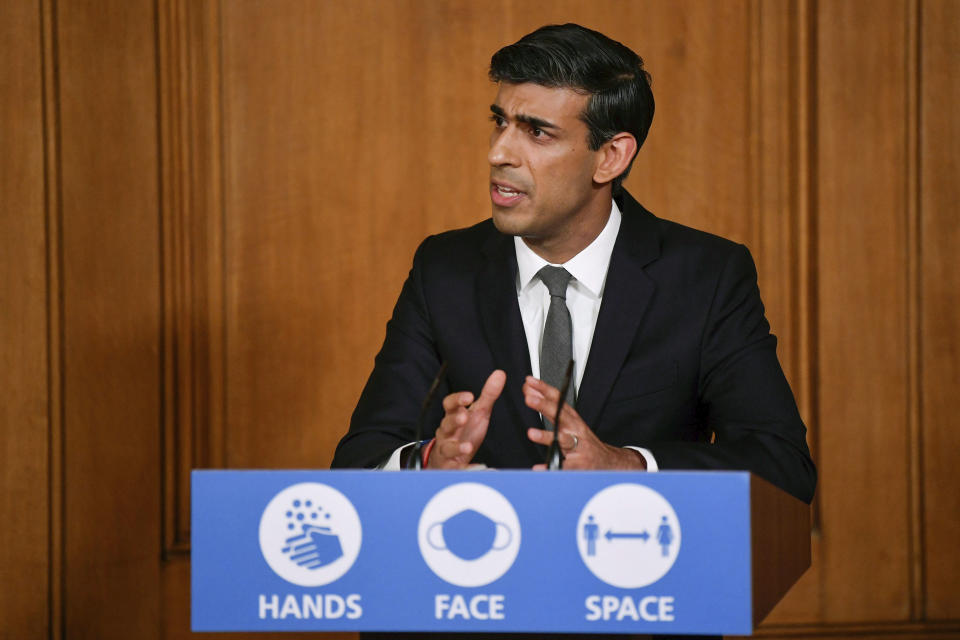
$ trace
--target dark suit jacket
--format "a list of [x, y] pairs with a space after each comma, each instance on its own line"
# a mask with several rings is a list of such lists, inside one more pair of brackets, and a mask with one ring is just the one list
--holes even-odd
[[[661, 469], [748, 469], [807, 502], [812, 499], [817, 475], [805, 441], [805, 429], [776, 356], [776, 341], [765, 318], [752, 257], [744, 246], [652, 216], [625, 191], [616, 199], [624, 217], [612, 255], [595, 332], [575, 408], [600, 439], [611, 444], [648, 447]], [[512, 237], [501, 235], [490, 221], [427, 238], [416, 252], [412, 268], [387, 327], [385, 342], [333, 461], [333, 467], [373, 467], [383, 462], [397, 448], [413, 440], [421, 403], [443, 360], [449, 367], [438, 398], [452, 391], [470, 390], [477, 395], [490, 372], [499, 367], [507, 372], [506, 388], [494, 407], [488, 432], [474, 460], [498, 468], [527, 468], [544, 459], [544, 449], [526, 439], [526, 428], [541, 426], [538, 414], [524, 405], [520, 386], [531, 370], [515, 285], [517, 267]], [[443, 415], [437, 399], [424, 437], [430, 437]]]

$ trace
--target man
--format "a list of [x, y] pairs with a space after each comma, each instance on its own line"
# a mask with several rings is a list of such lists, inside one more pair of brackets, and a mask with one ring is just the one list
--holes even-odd
[[747, 469], [809, 503], [817, 477], [805, 440], [805, 429], [779, 364], [758, 291], [753, 261], [744, 246], [654, 217], [620, 187], [653, 119], [654, 103], [643, 61], [628, 48], [592, 30], [573, 24], [543, 27], [494, 54], [489, 75], [498, 85], [489, 153], [492, 220], [428, 238], [421, 244], [388, 326], [386, 338], [332, 466], [399, 468], [411, 452], [420, 405], [443, 361], [449, 365], [441, 385], [443, 401], [429, 414], [423, 458], [426, 467], [455, 469], [478, 463], [501, 468], [542, 467], [568, 359], [575, 361], [571, 389], [563, 404], [558, 435], [566, 469]]

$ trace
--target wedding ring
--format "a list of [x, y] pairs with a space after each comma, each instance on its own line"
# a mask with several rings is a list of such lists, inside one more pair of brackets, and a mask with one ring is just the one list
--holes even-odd
[[573, 444], [569, 451], [572, 451], [576, 449], [578, 445], [579, 441], [578, 437], [575, 435], [571, 434], [571, 435], [573, 439]]

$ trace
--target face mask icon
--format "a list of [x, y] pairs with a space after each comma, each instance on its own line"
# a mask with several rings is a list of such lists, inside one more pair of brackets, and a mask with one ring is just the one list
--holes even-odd
[[463, 560], [473, 560], [482, 556], [491, 550], [501, 550], [506, 548], [512, 540], [512, 532], [505, 524], [495, 521], [472, 509], [465, 509], [443, 521], [434, 523], [429, 527], [426, 537], [428, 544], [435, 549], [440, 550], [446, 549]]

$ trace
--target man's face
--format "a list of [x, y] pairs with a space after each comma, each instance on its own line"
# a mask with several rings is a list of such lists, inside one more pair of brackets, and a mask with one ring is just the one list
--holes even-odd
[[[532, 246], [551, 247], [576, 243], [575, 237], [584, 226], [584, 218], [597, 209], [598, 189], [592, 180], [602, 154], [588, 148], [588, 126], [579, 118], [589, 97], [565, 88], [549, 88], [530, 83], [517, 84], [501, 83], [495, 102], [491, 107], [494, 129], [491, 135], [488, 159], [490, 166], [490, 190], [494, 223], [502, 233], [521, 236]], [[602, 214], [610, 212], [607, 203]]]

